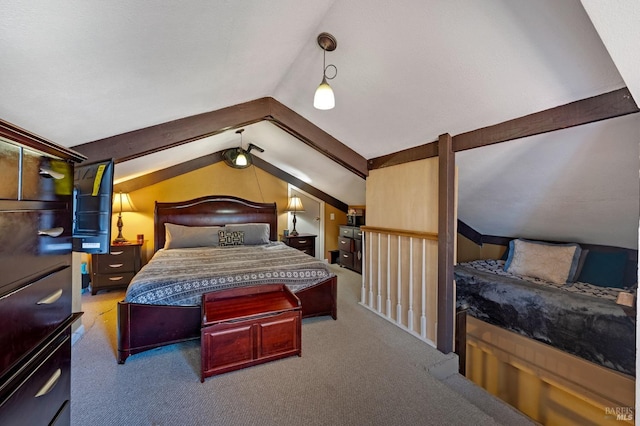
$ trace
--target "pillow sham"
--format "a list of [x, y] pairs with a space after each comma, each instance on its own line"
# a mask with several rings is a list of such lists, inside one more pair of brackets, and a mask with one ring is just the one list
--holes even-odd
[[270, 226], [266, 223], [246, 223], [242, 224], [228, 224], [225, 226], [225, 230], [234, 231], [240, 231], [244, 233], [244, 245], [252, 245], [267, 244], [271, 241], [269, 240], [270, 232]]
[[554, 244], [536, 241], [532, 241], [520, 239], [510, 241], [508, 258], [505, 264], [505, 270], [511, 273], [543, 279], [558, 285], [565, 284], [574, 278], [580, 256], [581, 249], [579, 245], [571, 243], [567, 244]]
[[193, 227], [169, 223], [165, 223], [165, 249], [218, 246], [219, 242], [218, 237], [218, 231], [222, 228], [217, 226]]
[[239, 246], [244, 245], [244, 231], [231, 231], [219, 230], [218, 233], [219, 243], [220, 247]]
[[624, 288], [624, 276], [627, 259], [627, 253], [623, 252], [602, 252], [591, 250], [586, 257], [583, 267], [578, 277], [578, 281], [593, 284], [598, 286], [620, 288]]

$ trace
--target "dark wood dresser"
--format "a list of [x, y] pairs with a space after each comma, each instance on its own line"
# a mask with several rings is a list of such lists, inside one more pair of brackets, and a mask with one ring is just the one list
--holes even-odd
[[362, 232], [359, 227], [349, 226], [340, 226], [340, 235], [338, 239], [339, 253], [338, 261], [339, 265], [360, 273], [362, 273]]
[[109, 254], [96, 254], [92, 255], [92, 269], [91, 290], [93, 296], [100, 290], [109, 290], [119, 288], [126, 288], [135, 274], [141, 269], [141, 251], [142, 243], [133, 243], [111, 245]]
[[315, 258], [315, 243], [317, 235], [301, 233], [296, 236], [291, 235], [282, 237], [283, 242], [287, 245], [295, 248]]
[[74, 174], [74, 163], [82, 161], [83, 156], [0, 120], [0, 319], [2, 323], [0, 330], [0, 425], [23, 425], [70, 424], [71, 325], [81, 314], [72, 314], [72, 287], [71, 264], [72, 234], [72, 205]]

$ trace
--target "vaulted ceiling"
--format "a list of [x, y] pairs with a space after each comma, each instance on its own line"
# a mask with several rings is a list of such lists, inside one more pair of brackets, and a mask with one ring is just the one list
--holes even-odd
[[[3, 21], [0, 25], [0, 117], [65, 146], [78, 147], [86, 143], [270, 96], [367, 160], [434, 141], [442, 132], [455, 135], [625, 87], [640, 100], [639, 57], [635, 44], [640, 37], [640, 9], [634, 0], [621, 0], [612, 8], [597, 0], [436, 1], [406, 0], [401, 2], [317, 0], [311, 3], [292, 0], [222, 2], [199, 0], [155, 2], [148, 0], [70, 0], [64, 2], [4, 0], [0, 6]], [[459, 217], [484, 234], [538, 236], [637, 247], [639, 113], [619, 118], [458, 154], [460, 198]], [[243, 140], [261, 146], [266, 152], [255, 154], [266, 162], [348, 204], [364, 204], [364, 180], [268, 121], [247, 125]], [[153, 154], [117, 164], [117, 179], [124, 181], [239, 144], [233, 128], [222, 129], [217, 134]], [[337, 65], [337, 77], [330, 82], [336, 94], [336, 108], [325, 112], [312, 107], [313, 92], [322, 79], [322, 52], [315, 39], [324, 30], [337, 37], [338, 49], [327, 54], [327, 62]]]

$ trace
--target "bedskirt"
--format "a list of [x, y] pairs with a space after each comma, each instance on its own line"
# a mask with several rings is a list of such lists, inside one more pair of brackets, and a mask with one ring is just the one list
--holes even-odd
[[478, 319], [542, 342], [587, 360], [623, 373], [635, 376], [635, 318], [629, 317], [610, 294], [604, 294], [602, 298], [591, 295], [579, 286], [570, 291], [565, 288], [528, 281], [515, 276], [499, 275], [464, 264], [455, 266], [457, 309], [467, 309], [468, 314]]

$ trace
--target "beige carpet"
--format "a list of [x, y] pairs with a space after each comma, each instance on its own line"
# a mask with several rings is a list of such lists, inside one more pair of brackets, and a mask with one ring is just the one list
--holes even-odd
[[456, 373], [457, 357], [444, 355], [357, 304], [361, 280], [360, 275], [332, 265], [339, 277], [338, 320], [334, 321], [328, 317], [303, 320], [302, 357], [292, 357], [210, 378], [201, 384], [199, 379], [200, 359], [199, 341], [177, 344], [129, 357], [123, 366], [116, 363], [116, 302], [123, 298], [123, 291], [83, 295], [83, 323], [85, 332], [72, 349], [72, 423], [76, 425], [439, 425], [461, 425], [528, 424], [529, 420]]

